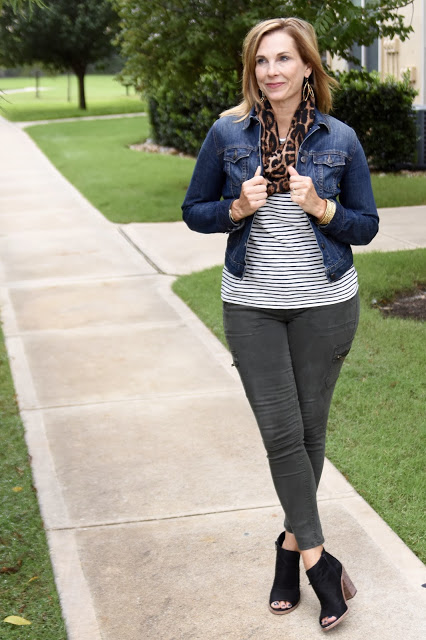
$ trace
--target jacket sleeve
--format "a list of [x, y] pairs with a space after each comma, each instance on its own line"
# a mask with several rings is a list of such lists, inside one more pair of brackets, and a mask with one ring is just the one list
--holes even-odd
[[213, 233], [217, 232], [230, 233], [242, 227], [244, 222], [236, 224], [231, 221], [229, 215], [229, 209], [233, 200], [229, 199], [221, 200], [226, 177], [223, 165], [223, 153], [217, 140], [217, 123], [215, 123], [210, 130], [200, 150], [188, 190], [182, 206], [183, 218], [190, 229], [203, 233]]
[[340, 191], [339, 200], [336, 204], [336, 212], [329, 224], [324, 226], [319, 225], [319, 229], [326, 235], [330, 236], [343, 243], [354, 245], [366, 245], [377, 235], [379, 219], [371, 184], [370, 174], [366, 158], [359, 140], [356, 138], [355, 150], [340, 183]]

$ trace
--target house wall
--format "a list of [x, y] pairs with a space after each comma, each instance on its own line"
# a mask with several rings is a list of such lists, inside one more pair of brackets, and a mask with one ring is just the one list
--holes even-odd
[[382, 39], [380, 43], [380, 72], [383, 78], [392, 74], [396, 79], [401, 79], [404, 72], [409, 71], [412, 84], [418, 93], [415, 99], [415, 104], [426, 104], [426, 67], [425, 63], [426, 47], [426, 0], [414, 0], [413, 5], [408, 6], [401, 10], [406, 25], [411, 24], [414, 30], [403, 43], [398, 36], [393, 39]]
[[[379, 43], [378, 60], [378, 70], [383, 78], [390, 75], [402, 80], [403, 71], [409, 71], [412, 84], [418, 93], [414, 101], [417, 105], [426, 105], [426, 0], [415, 0], [412, 4], [400, 10], [406, 25], [412, 24], [413, 31], [403, 43], [398, 36], [393, 39], [381, 39]], [[343, 70], [349, 67], [345, 61], [327, 54], [327, 64], [334, 70]], [[365, 48], [361, 47], [364, 60], [369, 59], [365, 54]]]

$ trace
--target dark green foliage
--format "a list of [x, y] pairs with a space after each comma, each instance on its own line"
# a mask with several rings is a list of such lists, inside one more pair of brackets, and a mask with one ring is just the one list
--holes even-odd
[[123, 55], [127, 61], [124, 73], [138, 87], [150, 92], [152, 88], [166, 81], [168, 86], [192, 86], [204, 73], [212, 73], [226, 82], [231, 72], [235, 71], [241, 76], [241, 47], [245, 35], [252, 26], [262, 20], [279, 17], [298, 17], [310, 22], [316, 29], [320, 51], [329, 52], [348, 60], [354, 60], [351, 50], [354, 43], [368, 46], [378, 37], [394, 37], [397, 33], [403, 41], [412, 30], [411, 26], [405, 26], [403, 17], [399, 12], [400, 7], [408, 5], [410, 0], [387, 0], [383, 2], [366, 2], [367, 7], [356, 6], [352, 0], [335, 0], [326, 4], [321, 0], [287, 0], [283, 2], [272, 0], [170, 0], [113, 0], [121, 19], [121, 32], [119, 38]]
[[350, 0], [336, 0], [332, 3], [325, 3], [321, 0], [288, 0], [284, 2], [243, 0], [113, 0], [120, 17], [121, 32], [118, 38], [126, 64], [121, 76], [124, 83], [130, 83], [145, 93], [149, 102], [153, 131], [157, 142], [195, 154], [199, 149], [208, 129], [220, 112], [238, 103], [242, 69], [241, 52], [243, 39], [250, 28], [259, 21], [276, 17], [299, 17], [311, 23], [316, 30], [320, 52], [327, 52], [358, 63], [351, 50], [355, 43], [368, 46], [378, 37], [394, 37], [397, 33], [403, 41], [413, 28], [404, 25], [403, 17], [397, 10], [408, 4], [408, 0], [388, 0], [380, 3], [368, 2], [365, 7], [357, 6]]
[[393, 77], [381, 82], [377, 73], [370, 73], [353, 71], [342, 75], [339, 79], [341, 85], [334, 97], [333, 115], [354, 128], [362, 144], [371, 167], [377, 170], [388, 171], [396, 170], [409, 166], [413, 161], [416, 144], [416, 126], [412, 103], [416, 93], [407, 81], [396, 81]]
[[211, 76], [203, 76], [192, 89], [176, 89], [162, 84], [149, 99], [149, 112], [151, 125], [157, 143], [177, 148], [186, 153], [196, 156], [209, 128], [218, 117], [221, 111], [238, 102], [238, 83], [235, 73], [233, 83], [231, 74], [230, 82], [226, 85]]
[[[382, 171], [397, 170], [412, 165], [416, 144], [416, 132], [415, 117], [412, 107], [415, 91], [408, 83], [388, 79], [382, 82], [377, 73], [351, 72], [340, 76], [341, 87], [335, 92], [333, 115], [354, 128], [363, 146], [371, 168]], [[205, 74], [191, 89], [175, 88], [164, 83], [149, 97], [149, 108], [152, 130], [157, 143], [173, 147], [193, 155], [197, 154], [208, 130], [221, 112], [239, 101], [239, 88], [236, 73], [230, 76], [227, 84], [220, 83], [220, 79]]]

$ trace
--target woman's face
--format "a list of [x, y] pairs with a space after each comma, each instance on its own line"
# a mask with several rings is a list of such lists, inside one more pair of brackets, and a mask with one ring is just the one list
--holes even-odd
[[256, 56], [255, 74], [259, 89], [263, 92], [273, 107], [283, 105], [290, 107], [295, 111], [301, 100], [301, 94], [304, 78], [309, 77], [312, 71], [311, 65], [304, 63], [297, 50], [294, 39], [283, 30], [277, 30], [265, 35], [261, 41]]

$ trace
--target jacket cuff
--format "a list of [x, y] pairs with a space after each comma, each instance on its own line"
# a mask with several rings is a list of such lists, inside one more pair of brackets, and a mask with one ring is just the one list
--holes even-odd
[[235, 222], [231, 219], [230, 210], [233, 200], [223, 200], [220, 205], [226, 205], [227, 225], [225, 231], [227, 233], [231, 233], [243, 227], [245, 222], [245, 219]]
[[325, 233], [334, 234], [338, 232], [343, 228], [345, 220], [345, 211], [342, 205], [338, 201], [333, 200], [336, 205], [336, 209], [335, 213], [333, 217], [328, 224], [324, 225], [318, 225], [319, 229]]

